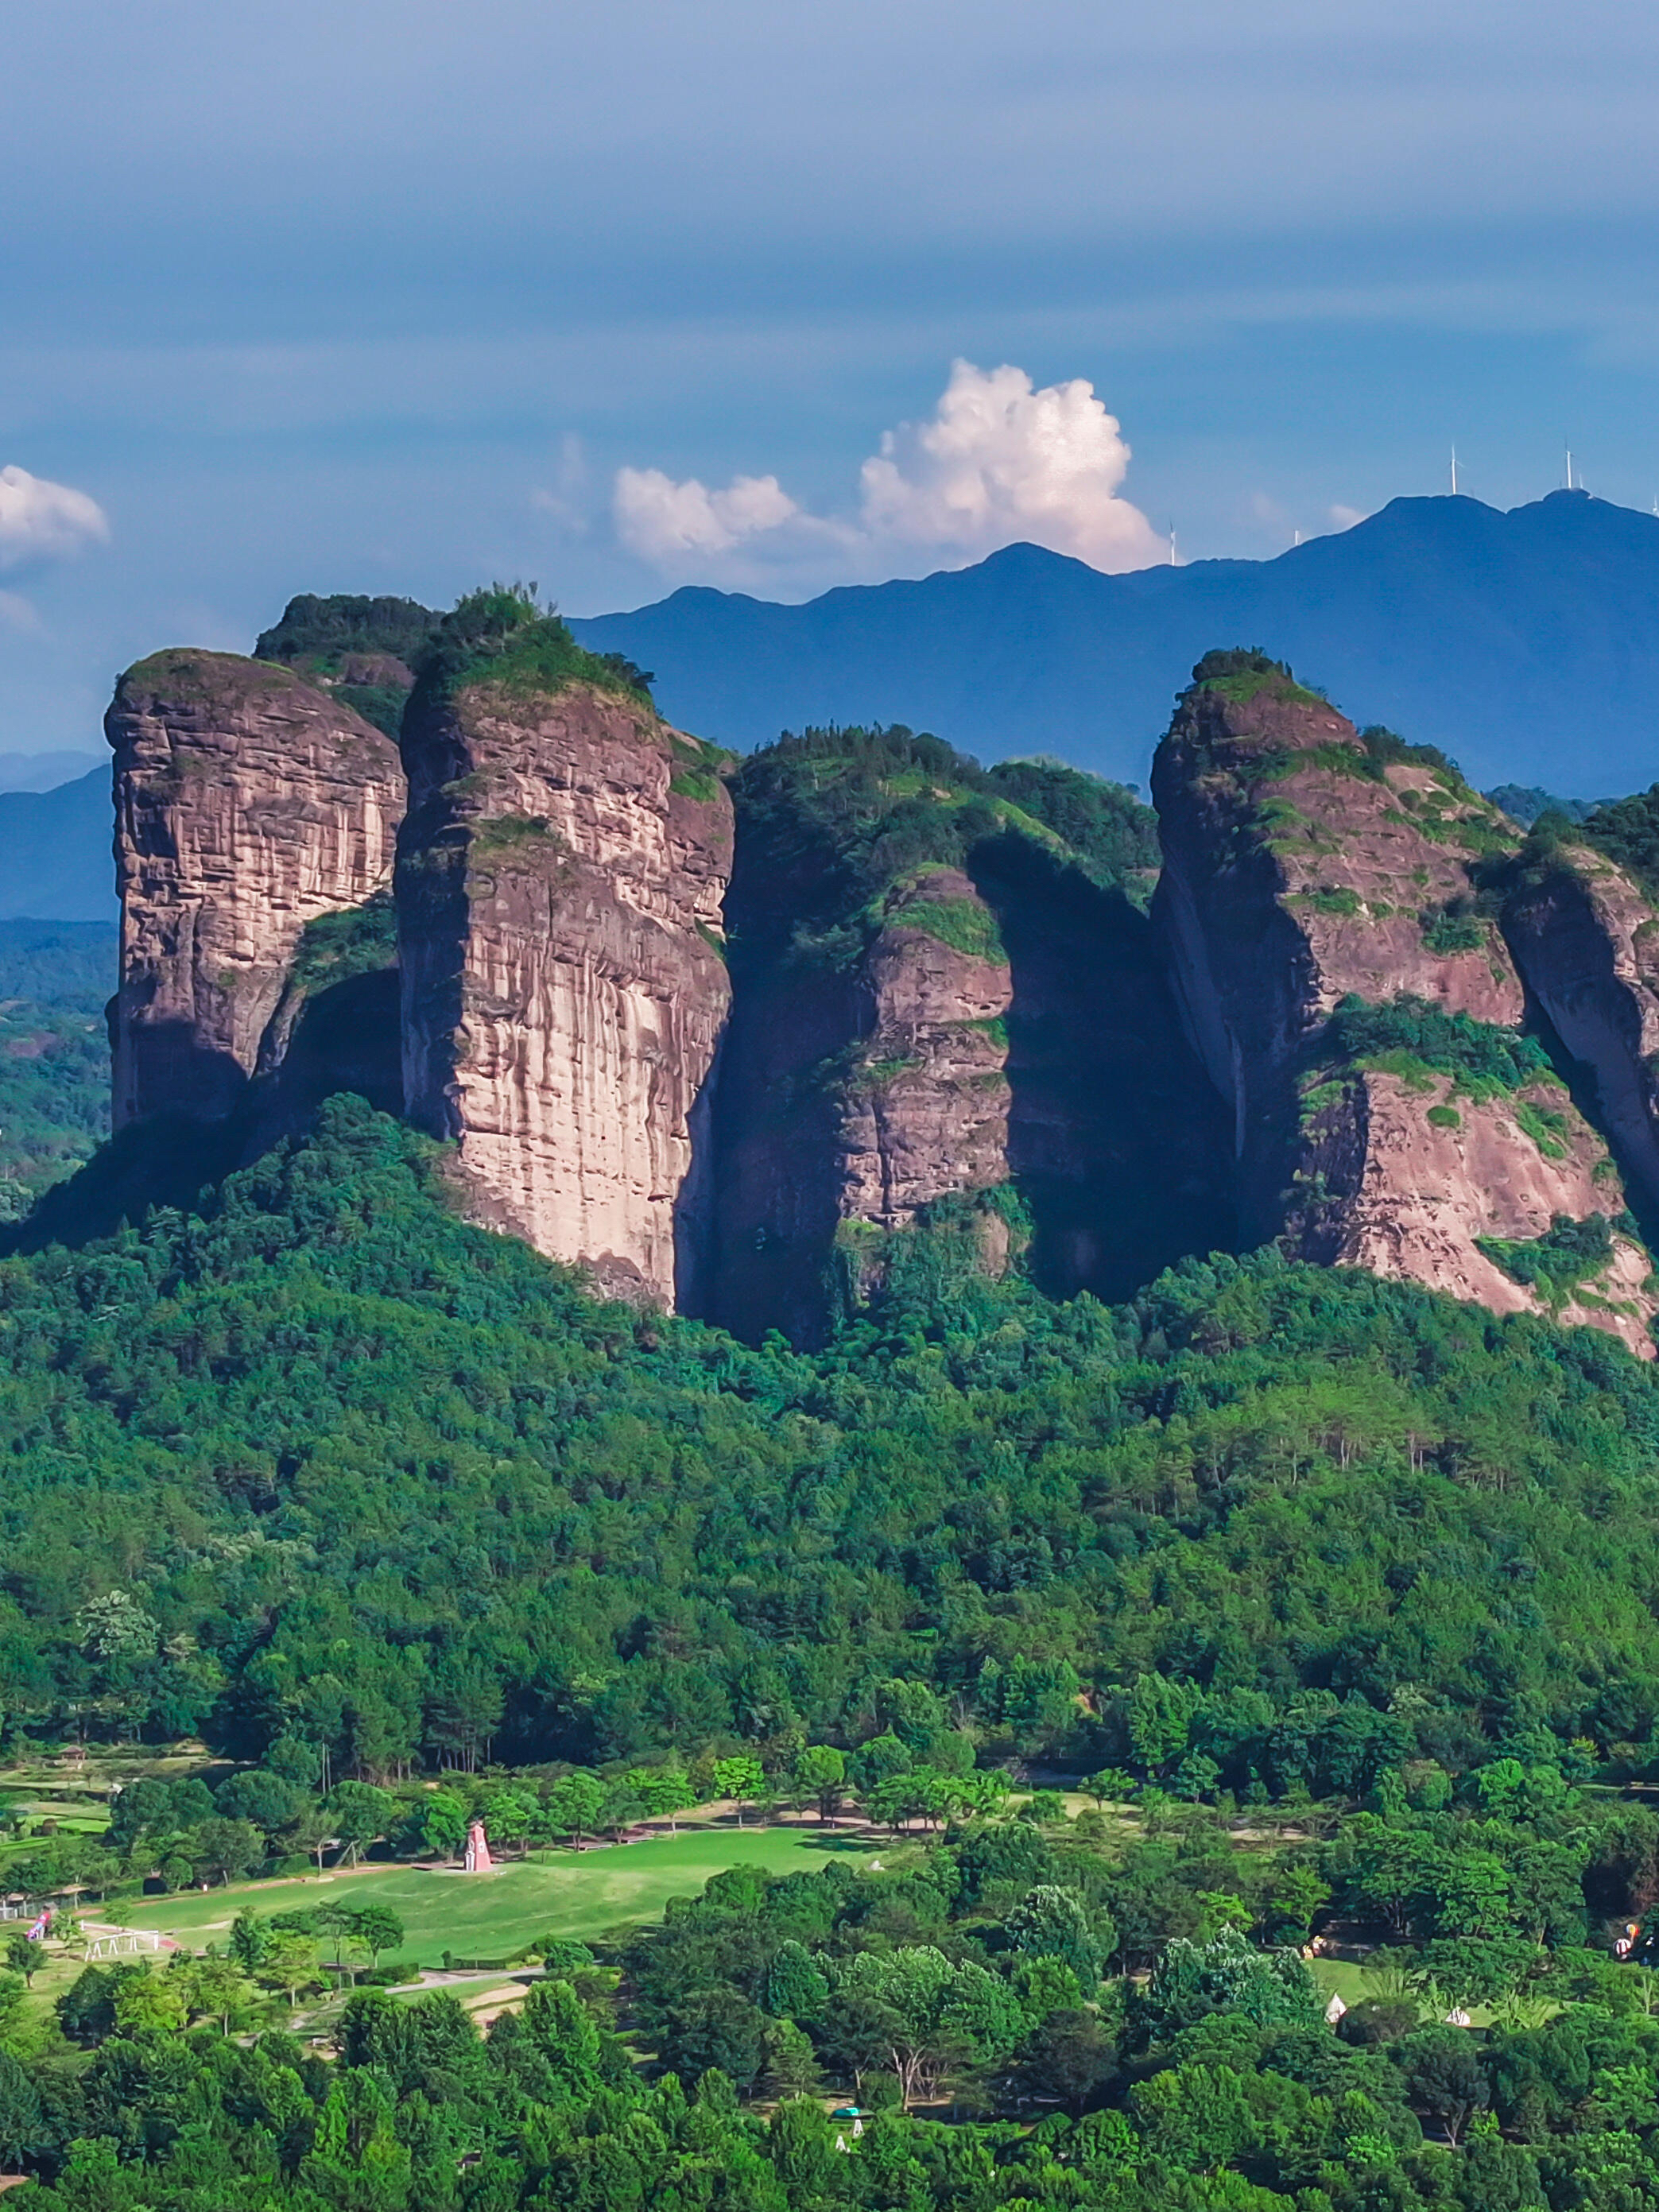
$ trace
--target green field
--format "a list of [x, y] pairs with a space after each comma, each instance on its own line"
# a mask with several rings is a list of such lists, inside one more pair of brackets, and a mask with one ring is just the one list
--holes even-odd
[[262, 1915], [333, 1902], [384, 1904], [399, 1914], [407, 1932], [400, 1958], [436, 1967], [443, 1953], [501, 1959], [547, 1933], [589, 1940], [628, 1924], [658, 1918], [670, 1898], [696, 1893], [713, 1874], [737, 1863], [760, 1865], [773, 1874], [811, 1870], [861, 1844], [838, 1838], [826, 1849], [811, 1830], [783, 1826], [744, 1829], [723, 1825], [605, 1849], [558, 1854], [544, 1863], [515, 1863], [483, 1875], [404, 1866], [382, 1866], [121, 1902], [105, 1909], [88, 1905], [85, 1915], [171, 1934], [197, 1948], [224, 1940], [234, 1916], [246, 1906]]

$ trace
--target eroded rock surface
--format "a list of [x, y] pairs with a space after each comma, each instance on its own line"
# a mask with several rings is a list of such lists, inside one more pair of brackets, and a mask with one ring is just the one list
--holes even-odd
[[1009, 1091], [1006, 1070], [1011, 972], [993, 915], [964, 872], [939, 866], [916, 872], [890, 893], [878, 933], [865, 955], [861, 977], [867, 1000], [867, 1024], [848, 1072], [840, 1132], [841, 1214], [886, 1229], [906, 1227], [922, 1206], [950, 1193], [991, 1187], [1006, 1179]]
[[[1516, 842], [1511, 827], [1443, 763], [1401, 747], [1370, 748], [1342, 715], [1286, 678], [1248, 673], [1195, 684], [1182, 698], [1153, 772], [1166, 863], [1154, 906], [1189, 1032], [1229, 1111], [1246, 1244], [1277, 1235], [1297, 1257], [1363, 1266], [1509, 1311], [1559, 1310], [1560, 1296], [1516, 1281], [1482, 1246], [1545, 1238], [1559, 1218], [1622, 1218], [1624, 1192], [1606, 1149], [1537, 1054], [1514, 1081], [1493, 1083], [1426, 1066], [1407, 1048], [1333, 1060], [1321, 1043], [1345, 1000], [1382, 1008], [1405, 1002], [1518, 1035], [1525, 994], [1500, 933], [1474, 903], [1468, 862]], [[1571, 1317], [1592, 1320], [1650, 1352], [1647, 1256], [1633, 1237], [1620, 1235], [1604, 1267], [1577, 1287]]]
[[405, 1101], [411, 1120], [457, 1142], [456, 1173], [476, 1218], [523, 1236], [550, 1256], [586, 1266], [609, 1291], [683, 1308], [694, 1304], [708, 1225], [702, 1130], [730, 996], [721, 947], [721, 901], [731, 864], [731, 805], [709, 750], [667, 729], [641, 699], [579, 681], [551, 693], [477, 681], [447, 696], [415, 700], [404, 722], [410, 808], [399, 848], [398, 882]]
[[1593, 1070], [1602, 1125], [1616, 1146], [1622, 1166], [1651, 1203], [1659, 1204], [1659, 915], [1638, 885], [1610, 860], [1585, 845], [1558, 847], [1552, 864], [1530, 871], [1505, 902], [1503, 925], [1517, 967], [1571, 1054]]
[[111, 1010], [114, 1127], [159, 1112], [220, 1121], [234, 1110], [256, 1073], [274, 1073], [296, 1023], [289, 975], [307, 926], [366, 902], [389, 885], [404, 782], [396, 746], [353, 711], [278, 666], [229, 655], [179, 649], [147, 659], [121, 678], [105, 726], [114, 752], [115, 859], [122, 912], [120, 984]]

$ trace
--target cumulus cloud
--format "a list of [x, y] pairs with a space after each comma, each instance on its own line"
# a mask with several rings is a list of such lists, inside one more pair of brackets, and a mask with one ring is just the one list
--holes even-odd
[[63, 556], [79, 551], [89, 543], [107, 540], [109, 526], [100, 508], [88, 494], [37, 477], [16, 465], [0, 466], [0, 567], [13, 568], [27, 562]]
[[711, 490], [696, 477], [677, 482], [660, 470], [625, 467], [617, 472], [613, 503], [619, 533], [629, 550], [654, 562], [669, 563], [688, 557], [726, 554], [758, 534], [778, 530], [800, 518], [801, 511], [775, 477], [736, 477], [728, 489]]
[[660, 567], [681, 568], [748, 558], [787, 560], [837, 549], [846, 566], [860, 569], [909, 550], [924, 550], [948, 561], [972, 561], [1012, 542], [1034, 542], [1112, 572], [1145, 566], [1164, 557], [1165, 544], [1141, 512], [1118, 495], [1132, 455], [1116, 420], [1084, 379], [1037, 389], [1026, 371], [1009, 364], [988, 371], [958, 360], [933, 416], [884, 433], [878, 452], [861, 465], [857, 521], [813, 515], [800, 507], [774, 477], [737, 477], [729, 487], [712, 490], [696, 477], [678, 482], [659, 470], [625, 468], [617, 473], [613, 506], [618, 535], [629, 550]]
[[1111, 571], [1147, 565], [1159, 558], [1163, 544], [1142, 513], [1117, 495], [1132, 456], [1117, 422], [1084, 379], [1036, 390], [1027, 372], [1008, 364], [988, 372], [959, 359], [932, 420], [884, 434], [879, 454], [865, 461], [861, 472], [863, 521], [873, 535], [981, 554], [1019, 539], [1037, 543]]

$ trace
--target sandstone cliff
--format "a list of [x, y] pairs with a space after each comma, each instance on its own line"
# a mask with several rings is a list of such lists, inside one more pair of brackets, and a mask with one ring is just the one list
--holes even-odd
[[1626, 1221], [1617, 1171], [1537, 1048], [1520, 1038], [1524, 992], [1498, 930], [1474, 898], [1468, 862], [1514, 846], [1514, 830], [1438, 757], [1376, 734], [1367, 740], [1323, 701], [1255, 656], [1224, 655], [1202, 664], [1155, 763], [1154, 784], [1166, 861], [1154, 906], [1191, 1036], [1230, 1111], [1245, 1243], [1278, 1234], [1297, 1256], [1401, 1276], [1503, 1310], [1567, 1310], [1565, 1281], [1572, 1275], [1571, 1318], [1592, 1319], [1648, 1352], [1648, 1259], [1622, 1228], [1593, 1272], [1557, 1262], [1561, 1222]]
[[1504, 907], [1504, 929], [1519, 970], [1570, 1054], [1593, 1071], [1600, 1119], [1626, 1174], [1649, 1200], [1659, 1203], [1659, 919], [1650, 901], [1626, 873], [1587, 844], [1558, 844], [1534, 861], [1528, 854]]
[[[808, 1340], [915, 1256], [909, 1233], [950, 1237], [987, 1273], [1000, 1272], [1017, 1249], [1045, 1289], [1126, 1294], [1186, 1252], [1230, 1243], [1212, 1094], [1181, 1033], [1146, 924], [1116, 879], [1139, 885], [1151, 820], [1129, 793], [1049, 763], [987, 772], [935, 739], [900, 729], [808, 732], [749, 757], [737, 775], [738, 857], [728, 905], [733, 932], [734, 1008], [717, 1110], [719, 1261], [713, 1316], [750, 1339], [773, 1327]], [[1032, 808], [1044, 808], [1091, 847], [1079, 851]]]
[[[908, 1229], [937, 1200], [990, 1189], [1007, 1180], [1009, 965], [991, 912], [962, 870], [931, 863], [908, 872], [883, 895], [864, 949], [844, 969], [825, 971], [810, 961], [766, 963], [739, 975], [738, 1012], [718, 1109], [725, 1142], [720, 1181], [720, 1316], [746, 1336], [775, 1325], [805, 1339], [821, 1333], [836, 1273], [844, 1295], [859, 1300], [883, 1269], [885, 1236]], [[981, 1224], [987, 1265], [999, 1270], [1007, 1258], [1006, 1227], [990, 1212]]]
[[868, 1021], [847, 1069], [841, 1121], [841, 1214], [886, 1230], [908, 1225], [921, 1208], [948, 1193], [995, 1185], [1007, 1176], [1006, 1015], [1011, 998], [1009, 963], [993, 915], [964, 872], [931, 863], [896, 882], [882, 902], [879, 926], [861, 963]]
[[161, 1111], [221, 1120], [239, 1105], [252, 1079], [276, 1073], [300, 1022], [290, 974], [308, 925], [362, 904], [389, 884], [404, 783], [395, 746], [356, 713], [279, 667], [227, 654], [182, 650], [155, 654], [121, 678], [105, 726], [114, 753], [115, 860], [122, 908], [120, 984], [111, 1010], [114, 1127]]
[[720, 945], [721, 900], [731, 862], [731, 808], [711, 750], [669, 730], [638, 694], [582, 678], [539, 677], [505, 653], [455, 682], [422, 687], [404, 719], [410, 808], [400, 842], [397, 880], [406, 1110], [416, 1123], [457, 1142], [456, 1172], [476, 1218], [523, 1236], [551, 1257], [586, 1265], [607, 1290], [685, 1308], [698, 1298], [697, 1269], [708, 1232], [703, 1136], [710, 1079], [731, 995]]

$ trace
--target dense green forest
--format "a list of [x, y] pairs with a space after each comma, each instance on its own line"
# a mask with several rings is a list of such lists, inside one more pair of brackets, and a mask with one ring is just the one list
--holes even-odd
[[[1143, 1799], [1135, 1821], [1033, 1798], [1019, 1819], [977, 1820], [866, 1865], [850, 1859], [780, 1879], [737, 1866], [617, 1945], [551, 1939], [530, 1948], [546, 1972], [482, 2034], [456, 1991], [353, 1994], [334, 2017], [327, 2045], [246, 2024], [325, 1978], [324, 1941], [370, 1955], [398, 1938], [395, 1923], [331, 1903], [264, 1916], [244, 1909], [208, 1954], [84, 1967], [57, 2001], [50, 2047], [0, 2056], [0, 2160], [67, 2211], [517, 2212], [518, 2207], [957, 2208], [1102, 2206], [1108, 2212], [1634, 2211], [1659, 2196], [1659, 2034], [1646, 1963], [1619, 1964], [1584, 1942], [1589, 1904], [1638, 1905], [1659, 1887], [1659, 1817], [1595, 1804], [1556, 1766], [1498, 1759], [1460, 1787], [1431, 1762], [1325, 1841], [1299, 1831], [1266, 1850], [1202, 1808]], [[1330, 1911], [1357, 1916], [1384, 1937], [1346, 2008], [1333, 2004], [1297, 1947]], [[24, 1994], [15, 1973], [0, 1988], [0, 2036]]]
[[[936, 1205], [811, 1352], [593, 1298], [578, 1275], [457, 1218], [434, 1145], [353, 1097], [334, 1097], [310, 1132], [225, 1175], [191, 1131], [135, 1132], [0, 1253], [0, 1759], [66, 1744], [198, 1747], [121, 1790], [101, 1833], [40, 1832], [5, 1849], [19, 1894], [97, 1899], [457, 1851], [476, 1815], [501, 1854], [595, 1843], [715, 1798], [751, 1820], [813, 1814], [830, 1863], [780, 1879], [736, 1865], [653, 1926], [533, 1947], [548, 1973], [483, 2033], [453, 1993], [405, 1991], [396, 1915], [258, 1887], [203, 1956], [87, 1966], [46, 2012], [15, 1936], [0, 1969], [0, 2164], [67, 2212], [604, 2212], [748, 2206], [758, 2212], [1627, 2212], [1659, 2205], [1659, 1375], [1612, 1339], [1262, 1251], [1191, 1256], [1116, 1304], [986, 1274], [973, 1199]], [[752, 872], [734, 883], [732, 958], [832, 975], [861, 957], [895, 882], [929, 862], [1038, 871], [1133, 936], [1157, 855], [1152, 817], [1131, 792], [1042, 760], [984, 769], [926, 734], [811, 730], [749, 757], [733, 777]], [[101, 1128], [106, 941], [63, 931], [1, 942], [0, 1108], [16, 1200], [90, 1151]], [[419, 651], [422, 702], [460, 683], [576, 672], [642, 696], [644, 672], [584, 655], [523, 593], [492, 591], [435, 620], [408, 603], [298, 602], [260, 647], [337, 672], [351, 652]], [[1479, 1092], [1523, 1085], [1546, 1065], [1534, 1042], [1407, 1000], [1339, 1008], [1326, 1042], [1338, 1055], [1409, 1057]], [[1601, 1215], [1492, 1252], [1516, 1279], [1568, 1285], [1612, 1235]], [[1623, 801], [1577, 831], [1546, 817], [1515, 866], [1577, 833], [1647, 870], [1648, 802]], [[295, 2000], [324, 1984], [325, 1939], [367, 1984], [305, 2041]], [[111, 1234], [139, 1147], [176, 1196]], [[386, 934], [319, 932], [303, 959], [333, 977]]]
[[102, 1009], [114, 986], [115, 933], [109, 924], [0, 921], [0, 1221], [17, 1220], [27, 1213], [41, 1191], [90, 1157], [109, 1127], [108, 1046]]
[[[198, 1218], [163, 1211], [138, 1231], [0, 1265], [6, 1556], [0, 1697], [12, 1729], [203, 1735], [239, 1758], [299, 1738], [371, 1778], [425, 1759], [630, 1759], [719, 1741], [854, 1742], [873, 1730], [877, 1685], [895, 1678], [927, 1686], [986, 1747], [1089, 1769], [1113, 1760], [1255, 1799], [1322, 1785], [1325, 1740], [1366, 1727], [1458, 1771], [1510, 1744], [1595, 1742], [1597, 1757], [1644, 1765], [1659, 1713], [1659, 1626], [1654, 1619], [1659, 1393], [1650, 1370], [1604, 1336], [1495, 1317], [1407, 1286], [1255, 1256], [1185, 1263], [1124, 1307], [1049, 1303], [1018, 1281], [988, 1283], [949, 1210], [894, 1266], [875, 1310], [812, 1358], [592, 1300], [560, 1269], [450, 1215], [411, 1133], [347, 1098], [331, 1103], [316, 1134], [229, 1178]], [[1154, 1759], [1134, 1732], [1142, 1678], [1175, 1685], [1182, 1727]], [[87, 1607], [118, 1589], [134, 1607], [134, 1632], [112, 1642], [87, 1629]]]

